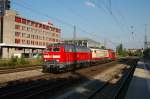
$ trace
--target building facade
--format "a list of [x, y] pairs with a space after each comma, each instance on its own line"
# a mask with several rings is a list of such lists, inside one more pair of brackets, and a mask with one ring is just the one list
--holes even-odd
[[39, 22], [27, 19], [19, 16], [16, 11], [9, 10], [5, 10], [5, 15], [1, 17], [0, 30], [1, 31], [0, 36], [0, 54], [2, 58], [10, 58], [10, 57], [19, 55], [23, 54], [26, 56], [31, 57], [33, 53], [35, 53], [39, 52], [43, 49], [50, 43], [56, 43], [60, 42], [61, 31], [62, 30], [56, 27], [51, 23], [50, 22], [46, 23]]

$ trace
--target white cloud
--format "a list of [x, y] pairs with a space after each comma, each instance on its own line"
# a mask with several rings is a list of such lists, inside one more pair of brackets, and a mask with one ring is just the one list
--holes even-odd
[[85, 3], [86, 6], [93, 7], [94, 9], [95, 5], [96, 4], [91, 3], [93, 2], [87, 1]]

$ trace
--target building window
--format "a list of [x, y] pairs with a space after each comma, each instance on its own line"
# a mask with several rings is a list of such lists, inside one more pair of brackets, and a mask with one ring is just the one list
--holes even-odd
[[15, 36], [18, 37], [20, 37], [21, 33], [19, 32], [15, 32]]
[[22, 30], [26, 30], [26, 27], [24, 26], [22, 26]]
[[39, 28], [42, 28], [42, 24], [39, 24]]
[[42, 42], [39, 42], [39, 45], [42, 46]]
[[52, 36], [55, 36], [55, 33], [53, 33]]
[[26, 19], [22, 19], [22, 23], [25, 24], [26, 24]]
[[57, 37], [58, 37], [58, 34], [54, 35]]
[[46, 25], [43, 25], [43, 29], [46, 29]]
[[31, 35], [31, 39], [34, 39], [34, 35]]
[[43, 40], [45, 40], [45, 37], [43, 35]]
[[48, 42], [46, 42], [46, 47], [48, 44]]
[[51, 41], [51, 38], [49, 38], [49, 41]]
[[51, 31], [53, 31], [54, 33], [55, 28], [51, 27]]
[[27, 31], [30, 31], [30, 29], [31, 28], [27, 27]]
[[55, 39], [52, 39], [53, 42], [55, 42]]
[[30, 40], [27, 40], [27, 44], [30, 44]]
[[19, 25], [15, 25], [15, 29], [19, 29], [20, 31], [21, 27], [20, 25]]
[[43, 46], [45, 46], [45, 42], [43, 42]]
[[17, 38], [15, 38], [15, 42], [16, 44], [20, 44], [20, 42], [21, 40]]
[[31, 41], [31, 45], [34, 45], [34, 41]]
[[38, 45], [38, 41], [35, 41], [35, 45]]
[[57, 42], [58, 42], [58, 39], [54, 40]]
[[49, 30], [51, 28], [48, 26], [46, 26], [46, 30]]
[[31, 25], [31, 21], [29, 20], [28, 19], [26, 24], [30, 26]]
[[19, 51], [23, 49], [24, 48], [15, 48], [16, 51]]
[[35, 27], [38, 27], [38, 23], [35, 23]]
[[61, 29], [59, 29], [58, 28], [57, 33], [60, 33], [61, 31]]
[[31, 22], [31, 26], [33, 26], [34, 28], [35, 24], [34, 22], [33, 22]]
[[26, 40], [22, 40], [22, 44], [26, 44]]
[[30, 34], [27, 34], [26, 38], [30, 38]]
[[21, 18], [17, 17], [15, 17], [15, 22], [21, 23]]
[[22, 37], [26, 38], [27, 36], [27, 34], [26, 33], [22, 33]]

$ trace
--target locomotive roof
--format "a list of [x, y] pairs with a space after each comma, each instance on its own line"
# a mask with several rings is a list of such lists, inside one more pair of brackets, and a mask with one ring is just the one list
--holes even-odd
[[72, 44], [60, 43], [51, 43], [47, 46], [55, 46], [68, 45], [74, 45]]
[[75, 45], [73, 44], [60, 43], [56, 43], [54, 44], [50, 44], [46, 47], [51, 47], [52, 46], [57, 47], [58, 45], [58, 47], [62, 46], [65, 47], [66, 50], [70, 48], [75, 49], [77, 49], [74, 51], [79, 52], [86, 52], [84, 51], [89, 52], [91, 51], [90, 48], [82, 46]]
[[47, 45], [50, 46], [74, 46], [79, 47], [88, 48], [84, 46], [80, 46], [78, 45], [72, 44], [60, 43], [55, 43]]
[[92, 50], [104, 50], [113, 51], [115, 50], [109, 49], [105, 49], [97, 48], [93, 47], [95, 48], [89, 48]]

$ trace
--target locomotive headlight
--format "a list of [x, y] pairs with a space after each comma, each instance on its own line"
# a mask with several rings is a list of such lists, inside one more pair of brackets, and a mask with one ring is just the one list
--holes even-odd
[[55, 60], [58, 62], [59, 62], [59, 59]]
[[49, 55], [45, 55], [42, 57], [47, 58], [51, 58], [51, 56]]

